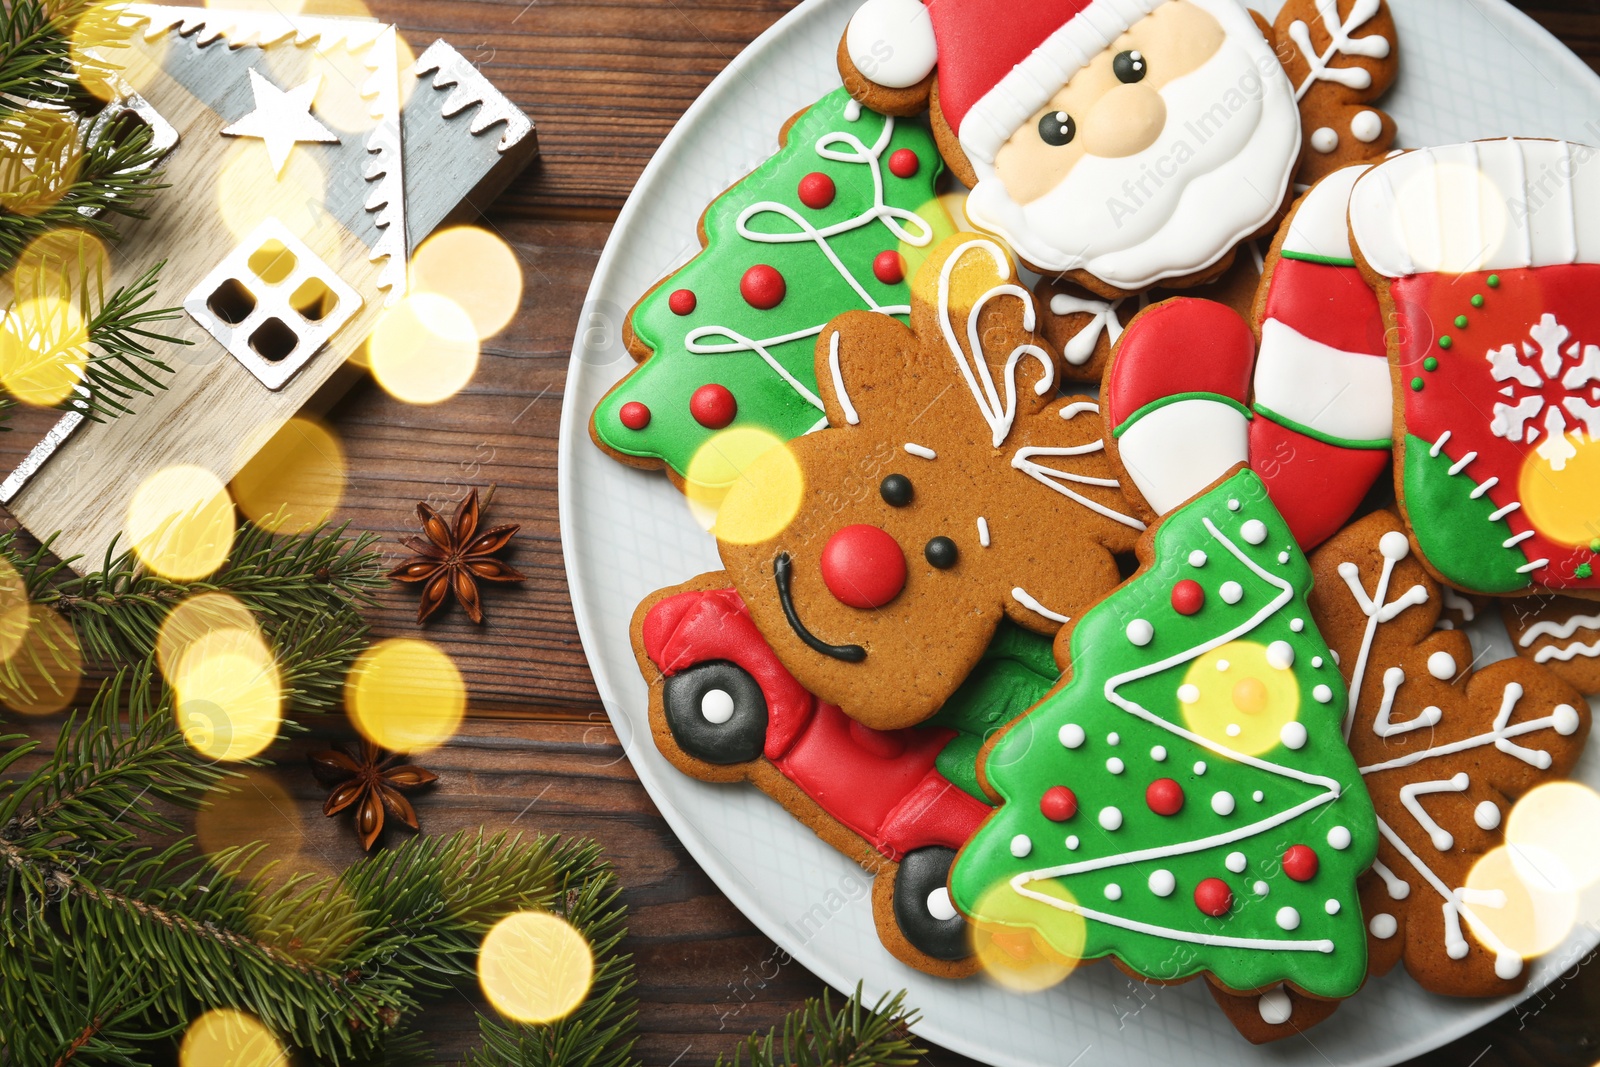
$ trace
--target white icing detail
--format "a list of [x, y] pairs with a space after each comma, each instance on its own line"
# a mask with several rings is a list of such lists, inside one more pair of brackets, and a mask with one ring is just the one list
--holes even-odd
[[1399, 791], [1400, 802], [1428, 835], [1436, 850], [1446, 852], [1454, 847], [1454, 836], [1438, 824], [1423, 808], [1417, 797], [1442, 792], [1465, 792], [1470, 786], [1468, 775], [1464, 772], [1458, 772], [1451, 779], [1410, 783], [1402, 786]]
[[1298, 928], [1300, 924], [1300, 917], [1298, 911], [1292, 907], [1285, 906], [1278, 910], [1275, 917], [1276, 924], [1283, 930], [1292, 931]]
[[1314, 687], [1312, 695], [1317, 702], [1325, 704], [1331, 702], [1333, 696], [1333, 692], [1331, 688], [1325, 684], [1320, 684]]
[[1330, 898], [1325, 902], [1324, 909], [1327, 915], [1337, 915], [1341, 909], [1341, 903], [1336, 899]]
[[1600, 615], [1573, 614], [1562, 620], [1545, 620], [1534, 623], [1518, 638], [1518, 647], [1527, 648], [1541, 637], [1549, 637], [1563, 640], [1572, 637], [1578, 629], [1600, 629]]
[[1211, 797], [1211, 808], [1217, 815], [1226, 816], [1233, 814], [1235, 807], [1235, 801], [1231, 793], [1224, 791], [1218, 791]]
[[1286, 550], [1280, 552], [1277, 558], [1280, 564], [1287, 564], [1290, 560], [1290, 553]]
[[1466, 455], [1451, 465], [1448, 469], [1448, 474], [1453, 476], [1458, 474], [1467, 466], [1477, 458], [1479, 452], [1473, 451], [1469, 451]]
[[[1119, 809], [1114, 806], [1108, 806], [1101, 809], [1098, 815], [1098, 824], [1107, 831], [1114, 831], [1122, 827], [1123, 817]], [[1105, 863], [1099, 866], [1107, 866]]]
[[843, 116], [846, 121], [853, 123], [859, 120], [862, 113], [862, 106], [859, 101], [852, 99], [846, 102], [843, 112]]
[[1073, 723], [1066, 723], [1058, 730], [1058, 739], [1063, 746], [1069, 749], [1079, 748], [1084, 742], [1086, 738], [1085, 732], [1079, 724]]
[[[1380, 538], [1379, 549], [1384, 561], [1373, 595], [1369, 597], [1361, 581], [1359, 567], [1351, 561], [1340, 562], [1337, 569], [1367, 621], [1357, 658], [1349, 683], [1347, 712], [1343, 724], [1343, 735], [1348, 741], [1377, 626], [1389, 622], [1407, 608], [1426, 603], [1428, 594], [1424, 586], [1415, 584], [1391, 602], [1387, 597], [1395, 565], [1409, 554], [1410, 546], [1407, 537], [1400, 531], [1388, 531]], [[1442, 444], [1449, 435], [1447, 430], [1438, 443]]]
[[1287, 641], [1277, 640], [1269, 644], [1266, 652], [1266, 656], [1268, 664], [1278, 670], [1287, 670], [1294, 664], [1294, 649]]
[[1503, 548], [1511, 548], [1525, 540], [1532, 537], [1536, 534], [1535, 530], [1530, 529], [1519, 534], [1515, 534], [1501, 542]]
[[1590, 644], [1575, 642], [1564, 647], [1547, 646], [1538, 650], [1533, 657], [1536, 663], [1546, 663], [1552, 660], [1567, 662], [1580, 655], [1589, 658], [1600, 657], [1600, 639]]
[[1507, 981], [1513, 980], [1521, 974], [1523, 963], [1522, 957], [1515, 952], [1509, 950], [1496, 955], [1494, 969], [1497, 977]]
[[1385, 940], [1393, 937], [1397, 931], [1397, 921], [1393, 915], [1388, 913], [1379, 913], [1373, 917], [1369, 924], [1369, 931], [1376, 939]]
[[1203, 776], [1206, 773], [1207, 765], [1204, 761], [1197, 761], [1193, 766], [1193, 773], [1199, 776]]
[[1188, 558], [1188, 563], [1192, 566], [1197, 568], [1202, 567], [1206, 564], [1208, 558], [1205, 552], [1199, 549], [1195, 549], [1190, 552]]
[[1297, 721], [1284, 724], [1280, 731], [1280, 740], [1288, 749], [1297, 750], [1303, 747], [1307, 741], [1307, 732], [1305, 726]]
[[1494, 403], [1490, 432], [1507, 440], [1531, 443], [1540, 432], [1532, 423], [1542, 414], [1544, 439], [1535, 451], [1558, 472], [1578, 453], [1568, 437], [1567, 413], [1579, 421], [1589, 439], [1600, 437], [1600, 410], [1577, 396], [1548, 402], [1543, 389], [1559, 380], [1563, 388], [1575, 389], [1596, 375], [1600, 360], [1600, 349], [1593, 345], [1584, 347], [1582, 360], [1568, 369], [1564, 359], [1579, 359], [1580, 345], [1576, 341], [1562, 350], [1571, 332], [1547, 311], [1528, 331], [1535, 344], [1524, 341], [1520, 349], [1511, 343], [1485, 353], [1491, 365], [1491, 374], [1495, 381], [1512, 381], [1535, 392], [1518, 398], [1514, 387], [1508, 385], [1500, 392], [1515, 403]]
[[1270, 894], [1270, 886], [1265, 880], [1256, 880], [1252, 886], [1252, 890], [1256, 895], [1264, 897]]
[[1352, 840], [1352, 836], [1348, 828], [1341, 825], [1333, 827], [1328, 831], [1327, 840], [1330, 847], [1342, 851], [1350, 846]]
[[1282, 245], [1283, 251], [1349, 261], [1352, 257], [1349, 243], [1347, 214], [1350, 192], [1355, 182], [1367, 167], [1350, 167], [1338, 170], [1315, 185], [1295, 209]]
[[1068, 403], [1058, 410], [1058, 416], [1065, 420], [1069, 420], [1085, 412], [1098, 414], [1100, 410], [1098, 402], [1090, 400], [1079, 400]]
[[1104, 894], [1108, 900], [1115, 901], [1120, 900], [1122, 896], [1122, 892], [1119, 885], [1112, 883], [1105, 887]]
[[735, 702], [732, 696], [724, 690], [714, 688], [707, 691], [701, 698], [700, 711], [703, 718], [712, 725], [723, 725], [731, 719], [735, 710]]
[[1068, 849], [1074, 851], [1078, 849], [1080, 842], [1077, 835], [1069, 835], [1066, 839], [1065, 844]]
[[1311, 661], [1311, 666], [1314, 668], [1319, 669], [1323, 667], [1325, 662], [1323, 657], [1319, 655], [1320, 656], [1314, 656]]
[[929, 893], [926, 899], [926, 909], [930, 917], [939, 922], [949, 921], [955, 917], [957, 913], [949, 894], [948, 888], [944, 886], [939, 886]]
[[1114, 747], [1118, 745], [1120, 741], [1120, 736], [1115, 732], [1110, 732], [1106, 738], [1107, 744]]
[[1025, 834], [1016, 834], [1010, 842], [1010, 853], [1017, 858], [1024, 858], [1032, 852], [1032, 840]]
[[1347, 16], [1341, 22], [1337, 9], [1337, 0], [1316, 0], [1318, 16], [1330, 38], [1328, 48], [1320, 53], [1315, 50], [1308, 25], [1302, 19], [1290, 23], [1289, 36], [1309, 66], [1307, 77], [1295, 90], [1295, 99], [1299, 101], [1316, 81], [1325, 80], [1351, 89], [1364, 90], [1371, 86], [1371, 73], [1359, 66], [1335, 67], [1331, 62], [1339, 56], [1354, 56], [1382, 59], [1390, 54], [1390, 42], [1380, 34], [1370, 34], [1360, 37], [1350, 36], [1380, 11], [1380, 0], [1356, 0]]
[[1502, 817], [1500, 809], [1493, 801], [1486, 800], [1479, 803], [1474, 810], [1474, 821], [1482, 830], [1491, 831], [1499, 827]]
[[1373, 730], [1378, 737], [1387, 738], [1417, 729], [1436, 725], [1442, 719], [1442, 711], [1436, 706], [1427, 706], [1412, 719], [1401, 723], [1392, 723], [1391, 718], [1394, 700], [1400, 686], [1405, 680], [1405, 672], [1400, 666], [1387, 668], [1382, 679], [1382, 695], [1379, 709], [1374, 719]]
[[1387, 894], [1392, 900], [1402, 900], [1408, 898], [1411, 890], [1409, 883], [1397, 877], [1394, 872], [1380, 861], [1375, 861], [1373, 867], [1374, 872], [1384, 881]]
[[1111, 301], [1090, 298], [1086, 299], [1063, 293], [1058, 293], [1051, 296], [1050, 309], [1055, 315], [1062, 316], [1078, 313], [1091, 313], [1091, 319], [1072, 336], [1062, 348], [1063, 357], [1073, 366], [1082, 366], [1092, 357], [1100, 336], [1103, 331], [1109, 343], [1114, 345], [1123, 331], [1118, 315], [1123, 298]]
[[1201, 397], [1178, 400], [1156, 407], [1122, 429], [1117, 446], [1130, 477], [1142, 496], [1158, 514], [1165, 514], [1189, 500], [1227, 471], [1248, 458], [1249, 420], [1242, 411], [1226, 403]]
[[1517, 573], [1527, 573], [1547, 566], [1550, 562], [1548, 558], [1541, 558], [1516, 568]]
[[1310, 145], [1315, 151], [1325, 154], [1333, 152], [1338, 147], [1339, 135], [1333, 128], [1324, 126], [1313, 131], [1310, 138]]
[[1252, 800], [1258, 803], [1265, 801], [1265, 793], [1261, 790], [1255, 790], [1252, 794]]
[[1304, 631], [1304, 620], [1299, 618], [1295, 618], [1290, 620], [1290, 626], [1291, 630], [1298, 633]]
[[991, 542], [989, 528], [985, 517], [979, 516], [977, 519], [977, 527], [979, 538], [980, 546], [985, 548], [990, 547]]
[[[1103, 441], [1095, 440], [1083, 445], [1059, 447], [1026, 446], [1018, 449], [1011, 459], [1011, 466], [1055, 491], [1101, 515], [1140, 531], [1147, 527], [1142, 521], [1100, 503], [1073, 490], [1066, 483], [1120, 489], [1120, 484], [1116, 479], [1096, 477], [1059, 469], [1036, 462], [1034, 457], [1063, 458], [1085, 455], [1102, 451], [1104, 447]], [[1060, 416], [1066, 420], [1087, 412], [1099, 413], [1099, 405], [1091, 401], [1075, 401], [1059, 409]]]
[[1365, 442], [1389, 442], [1393, 428], [1393, 403], [1389, 367], [1381, 347], [1373, 353], [1338, 349], [1306, 336], [1281, 319], [1269, 318], [1262, 321], [1260, 351], [1254, 374], [1254, 402], [1261, 408], [1336, 438]]
[[1241, 537], [1248, 543], [1254, 545], [1261, 545], [1269, 534], [1265, 525], [1260, 519], [1250, 519], [1243, 524], [1240, 531]]
[[1448, 441], [1452, 434], [1451, 430], [1445, 430], [1429, 449], [1429, 456], [1436, 459], [1443, 447]]
[[1025, 608], [1047, 619], [1064, 624], [1070, 621], [1070, 617], [1061, 614], [1050, 610], [1019, 586], [1011, 588], [1011, 596]]
[[1577, 727], [1577, 712], [1568, 705], [1560, 705], [1548, 716], [1511, 725], [1510, 720], [1516, 705], [1525, 693], [1518, 682], [1510, 682], [1503, 689], [1501, 706], [1489, 731], [1452, 742], [1408, 753], [1390, 760], [1359, 768], [1363, 775], [1409, 766], [1424, 760], [1450, 755], [1491, 744], [1498, 750], [1540, 770], [1547, 770], [1553, 762], [1547, 751], [1526, 748], [1513, 743], [1513, 739], [1550, 727], [1564, 735], [1570, 735]]
[[1242, 733], [1242, 729], [1237, 723], [1231, 723], [1226, 726], [1225, 731], [1226, 735], [1230, 737], [1237, 737]]
[[1440, 650], [1433, 653], [1428, 657], [1427, 668], [1430, 674], [1435, 678], [1442, 681], [1447, 681], [1455, 677], [1458, 672], [1458, 667], [1455, 659], [1449, 652]]
[[1165, 747], [1160, 745], [1155, 745], [1151, 750], [1150, 754], [1152, 759], [1157, 762], [1164, 762], [1167, 757], [1167, 751]]
[[1108, 772], [1114, 775], [1122, 774], [1125, 768], [1123, 760], [1117, 757], [1111, 757], [1106, 761], [1106, 765]]
[[1219, 590], [1219, 595], [1224, 602], [1230, 605], [1237, 604], [1243, 596], [1243, 588], [1238, 582], [1230, 580], [1223, 583]]
[[899, 89], [916, 85], [932, 71], [937, 61], [938, 51], [930, 13], [920, 0], [866, 0], [851, 18], [845, 36], [845, 48], [852, 64], [870, 81], [885, 87]]
[[1170, 870], [1158, 869], [1150, 874], [1148, 881], [1148, 888], [1155, 895], [1159, 897], [1168, 897], [1175, 891], [1176, 885], [1175, 877]]
[[1504, 893], [1473, 893], [1461, 887], [1451, 890], [1383, 819], [1378, 818], [1379, 831], [1413, 868], [1444, 900], [1442, 907], [1444, 941], [1449, 958], [1458, 960], [1466, 957], [1470, 949], [1461, 929], [1461, 920], [1465, 919], [1469, 927], [1480, 942], [1497, 957], [1497, 972], [1499, 959], [1516, 954], [1511, 952], [1473, 910], [1475, 906], [1505, 907]]
[[1382, 118], [1377, 112], [1370, 110], [1362, 110], [1352, 117], [1350, 124], [1351, 135], [1357, 140], [1363, 143], [1370, 143], [1378, 139], [1382, 132]]
[[860, 420], [844, 384], [840, 366], [840, 335], [838, 331], [834, 331], [830, 338], [829, 347], [829, 366], [835, 395], [840, 404], [849, 425], [858, 425]]
[[1178, 688], [1177, 693], [1178, 698], [1182, 703], [1190, 705], [1195, 703], [1199, 700], [1200, 694], [1198, 687], [1190, 683], [1185, 683]]
[[1289, 1021], [1292, 1015], [1293, 1007], [1285, 987], [1279, 984], [1258, 997], [1258, 1011], [1263, 1023], [1274, 1026], [1281, 1025]]
[[[1471, 600], [1463, 596], [1448, 586], [1441, 585], [1440, 589], [1443, 603], [1446, 609], [1458, 612], [1462, 617], [1463, 621], [1470, 622], [1474, 620], [1476, 614], [1476, 610]], [[1491, 520], [1495, 520], [1512, 510], [1520, 506], [1520, 504], [1512, 504], [1490, 516]]]
[[1247, 860], [1242, 852], [1234, 851], [1228, 854], [1224, 862], [1228, 870], [1234, 873], [1243, 873], [1247, 866]]
[[1474, 489], [1469, 492], [1469, 498], [1476, 499], [1482, 496], [1500, 482], [1498, 476], [1492, 476], [1484, 482], [1478, 484]]
[[1126, 627], [1126, 635], [1128, 640], [1136, 646], [1142, 647], [1148, 645], [1154, 636], [1153, 626], [1148, 620], [1140, 619], [1134, 619]]
[[933, 460], [937, 458], [937, 453], [932, 449], [919, 444], [909, 442], [904, 445], [904, 449], [907, 453], [917, 457], [929, 460]]

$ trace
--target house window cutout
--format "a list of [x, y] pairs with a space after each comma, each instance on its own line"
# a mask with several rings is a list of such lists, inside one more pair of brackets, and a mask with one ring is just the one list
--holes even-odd
[[267, 219], [208, 274], [183, 302], [185, 310], [268, 389], [279, 390], [353, 317], [363, 304], [361, 296], [277, 219]]

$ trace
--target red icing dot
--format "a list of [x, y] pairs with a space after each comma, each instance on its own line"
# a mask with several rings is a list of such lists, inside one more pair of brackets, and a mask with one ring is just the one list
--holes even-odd
[[920, 161], [915, 152], [910, 149], [903, 148], [892, 153], [889, 159], [889, 169], [894, 176], [904, 179], [908, 179], [916, 175], [920, 167]]
[[1174, 585], [1171, 596], [1171, 600], [1174, 610], [1183, 615], [1193, 615], [1202, 608], [1205, 600], [1205, 594], [1201, 584], [1191, 579], [1183, 579]]
[[876, 256], [872, 265], [873, 273], [881, 283], [892, 285], [900, 283], [905, 277], [904, 261], [900, 254], [893, 250], [885, 250]]
[[722, 429], [732, 422], [737, 412], [737, 404], [731, 392], [721, 384], [709, 383], [696, 389], [689, 401], [690, 413], [697, 422], [709, 429]]
[[1231, 890], [1225, 882], [1215, 876], [1203, 880], [1196, 886], [1194, 897], [1197, 908], [1205, 914], [1214, 917], [1221, 917], [1227, 914], [1231, 908], [1232, 902]]
[[830, 537], [821, 554], [820, 571], [826, 586], [837, 599], [848, 606], [864, 609], [880, 608], [896, 597], [904, 586], [907, 570], [904, 555], [898, 543], [885, 531], [873, 525], [857, 524], [842, 528]]
[[1047, 819], [1057, 822], [1069, 820], [1076, 814], [1078, 806], [1075, 794], [1065, 786], [1057, 785], [1048, 789], [1041, 798], [1040, 809]]
[[1317, 874], [1319, 867], [1319, 857], [1311, 847], [1303, 844], [1296, 844], [1288, 849], [1283, 856], [1283, 869], [1290, 878], [1299, 882], [1309, 881]]
[[799, 200], [807, 207], [816, 210], [828, 207], [834, 200], [836, 193], [835, 182], [827, 175], [820, 172], [813, 172], [804, 176], [799, 182], [798, 191]]
[[768, 310], [775, 307], [784, 299], [786, 292], [786, 283], [781, 273], [771, 265], [759, 264], [747, 269], [740, 282], [740, 292], [744, 299], [752, 306], [760, 310]]
[[619, 420], [627, 429], [637, 431], [642, 430], [649, 425], [651, 418], [651, 412], [645, 404], [635, 401], [631, 401], [622, 405], [618, 413]]
[[1180, 784], [1169, 778], [1154, 780], [1146, 789], [1146, 801], [1151, 810], [1157, 814], [1165, 816], [1175, 815], [1182, 809], [1185, 799], [1185, 794]]
[[692, 313], [697, 307], [697, 297], [690, 289], [678, 289], [671, 293], [668, 299], [669, 309], [678, 316], [686, 316]]

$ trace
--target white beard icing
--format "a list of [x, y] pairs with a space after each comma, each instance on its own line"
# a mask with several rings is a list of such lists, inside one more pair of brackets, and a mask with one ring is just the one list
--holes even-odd
[[1024, 260], [1047, 271], [1084, 270], [1122, 289], [1143, 289], [1165, 279], [1204, 270], [1271, 219], [1286, 192], [1300, 145], [1299, 115], [1290, 83], [1253, 24], [1244, 39], [1232, 31], [1207, 64], [1162, 88], [1168, 119], [1157, 140], [1141, 152], [1122, 158], [1083, 156], [1054, 189], [1025, 207], [1012, 200], [991, 165], [972, 160], [980, 180], [965, 205], [968, 217], [981, 228], [1003, 236]]

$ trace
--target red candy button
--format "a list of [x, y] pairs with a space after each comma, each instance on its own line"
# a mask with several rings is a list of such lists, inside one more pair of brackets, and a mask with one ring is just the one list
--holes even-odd
[[798, 197], [805, 206], [814, 210], [818, 210], [828, 207], [834, 200], [836, 193], [835, 183], [829, 176], [820, 172], [813, 172], [804, 176], [800, 181], [798, 187]]
[[1041, 813], [1051, 821], [1060, 822], [1070, 819], [1076, 814], [1078, 806], [1075, 794], [1065, 786], [1058, 785], [1050, 788], [1043, 794], [1040, 804]]
[[1319, 857], [1311, 847], [1303, 844], [1296, 844], [1288, 849], [1283, 856], [1283, 869], [1290, 878], [1299, 882], [1309, 881], [1317, 874], [1319, 867]]
[[1203, 588], [1199, 583], [1191, 579], [1183, 579], [1174, 585], [1171, 596], [1171, 602], [1175, 611], [1186, 616], [1196, 614], [1203, 606], [1206, 597]]
[[1211, 877], [1203, 880], [1195, 887], [1194, 898], [1197, 908], [1208, 916], [1221, 917], [1228, 913], [1232, 904], [1232, 894], [1227, 884], [1219, 878]]
[[889, 161], [889, 169], [894, 176], [904, 179], [908, 179], [916, 175], [920, 167], [920, 161], [915, 152], [909, 149], [903, 148], [891, 154]]
[[692, 313], [697, 307], [697, 297], [690, 289], [679, 289], [672, 292], [668, 299], [669, 309], [678, 316], [686, 316]]
[[855, 608], [868, 609], [880, 607], [892, 600], [904, 587], [907, 570], [905, 559], [898, 543], [882, 529], [868, 524], [856, 524], [841, 529], [831, 536], [821, 553], [820, 568], [823, 579], [830, 592], [842, 603]]
[[872, 264], [873, 273], [880, 282], [891, 285], [900, 283], [905, 277], [904, 262], [900, 254], [892, 249], [878, 253]]
[[710, 383], [700, 387], [692, 394], [689, 405], [691, 415], [701, 425], [714, 430], [723, 428], [732, 422], [737, 412], [737, 404], [731, 392], [720, 384]]
[[651, 412], [645, 404], [633, 400], [622, 405], [618, 413], [619, 420], [627, 429], [637, 431], [642, 430], [649, 425], [651, 418]]
[[1185, 794], [1180, 784], [1169, 778], [1163, 778], [1154, 781], [1147, 787], [1146, 794], [1147, 803], [1151, 810], [1157, 814], [1165, 816], [1175, 815], [1182, 809], [1185, 799]]
[[786, 283], [781, 273], [771, 265], [759, 264], [747, 269], [740, 282], [740, 292], [744, 299], [752, 306], [760, 310], [768, 310], [777, 306], [786, 296]]

